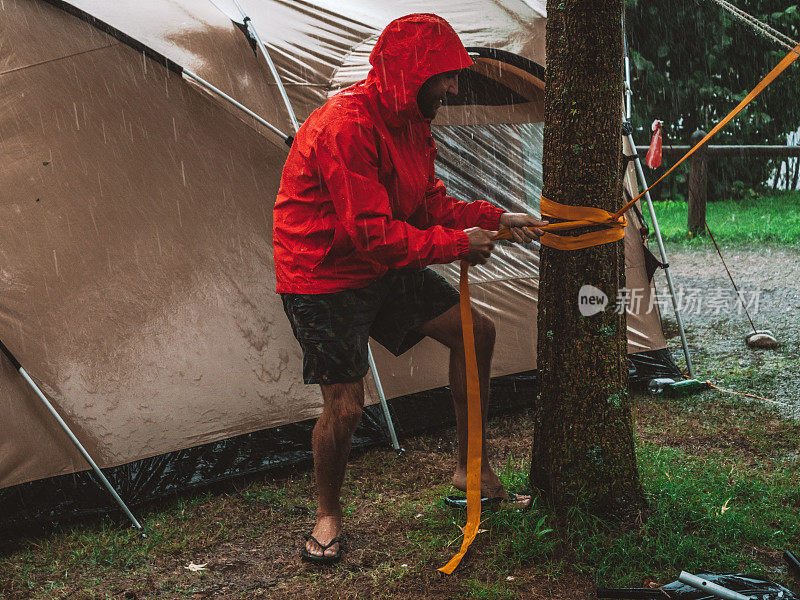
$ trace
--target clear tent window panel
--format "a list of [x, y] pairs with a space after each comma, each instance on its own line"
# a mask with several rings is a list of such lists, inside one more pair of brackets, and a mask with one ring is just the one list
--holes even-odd
[[486, 200], [509, 211], [530, 213], [538, 216], [542, 181], [543, 123], [522, 123], [517, 124], [459, 125], [432, 127], [433, 134], [437, 144], [436, 174], [445, 184], [450, 195], [465, 201]]

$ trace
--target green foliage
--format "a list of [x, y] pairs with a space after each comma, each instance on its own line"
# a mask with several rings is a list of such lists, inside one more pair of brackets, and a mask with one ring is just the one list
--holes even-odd
[[[744, 189], [741, 199], [710, 203], [706, 207], [706, 220], [718, 242], [730, 242], [738, 244], [745, 242], [792, 244], [800, 244], [800, 192], [785, 192], [752, 197], [749, 189]], [[685, 202], [677, 201], [662, 201], [654, 204], [663, 239], [702, 245], [711, 243], [708, 236], [690, 237], [687, 232], [687, 206]], [[646, 218], [649, 222], [649, 217], [644, 210]]]
[[513, 591], [505, 587], [501, 584], [489, 584], [477, 581], [471, 580], [465, 583], [467, 598], [478, 599], [497, 600], [507, 598], [507, 599], [516, 598], [517, 596]]
[[[297, 556], [301, 535], [313, 525], [313, 479], [309, 473], [294, 474], [288, 481], [257, 481], [229, 493], [205, 493], [172, 501], [158, 509], [140, 510], [149, 537], [140, 539], [132, 529], [111, 520], [67, 526], [43, 538], [21, 541], [0, 557], [0, 598], [108, 598], [132, 597], [162, 599], [205, 597], [269, 597], [392, 598], [430, 595], [458, 598], [526, 598], [546, 596], [550, 582], [561, 588], [575, 585], [574, 598], [586, 598], [592, 585], [639, 586], [647, 578], [663, 583], [675, 579], [680, 570], [751, 571], [787, 584], [790, 576], [780, 569], [780, 549], [797, 547], [800, 537], [800, 474], [797, 455], [800, 426], [757, 404], [747, 405], [711, 390], [690, 399], [635, 397], [641, 436], [636, 440], [638, 464], [650, 507], [641, 516], [615, 522], [597, 519], [586, 506], [574, 510], [564, 520], [538, 499], [529, 511], [502, 509], [483, 512], [480, 534], [461, 570], [450, 579], [434, 571], [459, 548], [465, 514], [445, 507], [441, 499], [450, 492], [440, 480], [449, 474], [450, 463], [439, 437], [409, 439], [410, 458], [398, 459], [377, 448], [351, 461], [346, 490], [347, 503], [357, 507], [345, 524], [352, 543], [343, 564], [326, 570], [301, 567]], [[528, 490], [529, 462], [509, 455], [499, 477], [508, 490]], [[491, 424], [507, 443], [531, 431], [530, 413]], [[190, 561], [208, 564], [208, 570], [193, 574], [185, 568]], [[727, 387], [737, 380], [723, 371], [719, 381]]]
[[[713, 2], [694, 0], [626, 0], [627, 29], [632, 61], [632, 84], [634, 95], [633, 121], [637, 143], [648, 144], [651, 136], [651, 124], [654, 119], [664, 120], [664, 139], [666, 144], [688, 144], [691, 134], [698, 128], [708, 131], [737, 104], [787, 53], [786, 49], [739, 21]], [[713, 139], [712, 144], [760, 144], [783, 145], [800, 124], [800, 104], [797, 100], [797, 90], [800, 86], [800, 69], [795, 63]], [[711, 199], [724, 195], [734, 181], [740, 180], [747, 189], [761, 188], [781, 159], [752, 158], [712, 161], [709, 190]], [[747, 3], [746, 11], [794, 39], [800, 38], [800, 11], [795, 3], [787, 6], [786, 0], [753, 0]], [[678, 177], [664, 183], [658, 195], [678, 199], [686, 188]], [[670, 165], [665, 165], [650, 179], [654, 180]]]

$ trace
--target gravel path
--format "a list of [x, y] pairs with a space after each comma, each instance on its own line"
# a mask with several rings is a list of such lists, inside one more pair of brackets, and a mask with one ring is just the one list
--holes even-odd
[[[800, 362], [798, 350], [800, 346], [800, 248], [769, 246], [722, 246], [722, 253], [744, 298], [750, 305], [750, 312], [757, 328], [772, 330], [780, 345], [776, 351], [752, 350], [745, 345], [745, 336], [751, 329], [746, 316], [739, 308], [735, 293], [722, 264], [713, 247], [693, 248], [669, 243], [666, 248], [672, 276], [683, 305], [682, 316], [698, 378], [709, 379], [717, 385], [766, 397], [793, 406], [781, 408], [789, 414], [800, 417]], [[662, 310], [665, 333], [675, 358], [683, 368], [685, 364], [674, 313], [670, 305]], [[667, 289], [663, 270], [656, 273], [656, 283], [659, 294], [665, 294]]]

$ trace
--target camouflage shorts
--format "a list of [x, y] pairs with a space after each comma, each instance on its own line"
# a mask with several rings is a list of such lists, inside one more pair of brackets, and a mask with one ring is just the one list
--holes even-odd
[[326, 384], [352, 382], [363, 378], [368, 369], [367, 345], [370, 336], [398, 357], [425, 337], [417, 330], [421, 325], [444, 313], [459, 302], [458, 291], [442, 277], [429, 268], [390, 270], [385, 275], [363, 288], [323, 294], [281, 294], [285, 311], [303, 351], [303, 379], [306, 384]]

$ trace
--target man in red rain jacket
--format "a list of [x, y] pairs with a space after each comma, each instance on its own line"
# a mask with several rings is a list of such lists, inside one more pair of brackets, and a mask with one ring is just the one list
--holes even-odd
[[[529, 241], [542, 231], [523, 229], [544, 224], [524, 213], [508, 213], [484, 201], [462, 202], [446, 195], [444, 184], [434, 175], [435, 146], [429, 123], [448, 94], [458, 94], [458, 72], [473, 64], [454, 30], [444, 19], [432, 14], [413, 14], [393, 21], [384, 29], [370, 56], [371, 71], [364, 80], [333, 96], [307, 119], [298, 132], [285, 165], [274, 211], [274, 253], [278, 292], [282, 295], [285, 311], [303, 351], [303, 381], [321, 385], [324, 406], [312, 438], [319, 505], [316, 526], [302, 554], [307, 561], [331, 562], [339, 557], [342, 514], [340, 495], [352, 435], [359, 422], [364, 401], [363, 379], [368, 370], [367, 345], [370, 336], [399, 356], [427, 335], [451, 348], [450, 379], [457, 419], [459, 448], [453, 486], [465, 490], [467, 445], [465, 371], [457, 291], [427, 265], [463, 260], [475, 265], [485, 263], [493, 249], [493, 237], [500, 226], [509, 226], [516, 241]], [[485, 415], [495, 326], [489, 318], [474, 310], [474, 326]], [[482, 480], [484, 497], [509, 498], [484, 454]], [[516, 502], [527, 506], [531, 498], [518, 496]]]

